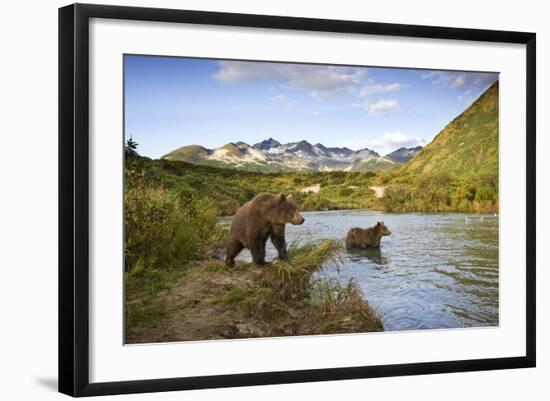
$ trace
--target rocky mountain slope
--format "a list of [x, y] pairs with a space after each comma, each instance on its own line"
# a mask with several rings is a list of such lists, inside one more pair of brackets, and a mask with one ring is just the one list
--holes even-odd
[[269, 138], [252, 146], [243, 142], [229, 143], [219, 148], [209, 149], [197, 145], [185, 146], [172, 151], [162, 157], [164, 159], [181, 161], [196, 164], [228, 168], [241, 169], [249, 171], [265, 172], [304, 171], [351, 171], [355, 172], [380, 171], [392, 168], [408, 160], [418, 152], [418, 148], [401, 148], [383, 157], [373, 150], [366, 148], [355, 151], [346, 147], [327, 147], [320, 143], [313, 145], [305, 140], [283, 144], [273, 138]]
[[408, 148], [402, 147], [386, 155], [386, 157], [398, 164], [404, 163], [408, 161], [414, 157], [418, 153], [422, 150], [422, 146], [416, 146], [418, 147]]

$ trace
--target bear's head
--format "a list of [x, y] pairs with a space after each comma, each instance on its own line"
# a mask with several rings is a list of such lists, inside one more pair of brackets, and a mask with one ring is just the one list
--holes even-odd
[[387, 236], [392, 234], [390, 230], [388, 228], [384, 223], [383, 221], [379, 221], [376, 226], [377, 229], [382, 235]]
[[280, 194], [277, 198], [277, 203], [274, 214], [273, 219], [273, 223], [278, 224], [285, 224], [290, 223], [294, 225], [299, 225], [303, 224], [305, 220], [299, 212], [299, 208], [294, 198], [290, 195]]

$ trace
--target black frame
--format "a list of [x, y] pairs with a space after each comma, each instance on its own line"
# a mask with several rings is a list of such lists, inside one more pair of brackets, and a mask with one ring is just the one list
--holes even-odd
[[[87, 396], [289, 383], [472, 371], [534, 367], [536, 363], [536, 198], [536, 37], [533, 33], [394, 24], [212, 12], [80, 4], [74, 4], [59, 9], [59, 287], [59, 391], [72, 396]], [[89, 383], [89, 320], [88, 261], [89, 251], [88, 222], [89, 194], [88, 103], [89, 19], [98, 18], [187, 23], [213, 25], [411, 37], [525, 44], [526, 48], [527, 81], [526, 86], [527, 182], [526, 259], [526, 356], [516, 357], [323, 369], [255, 373], [96, 383]]]

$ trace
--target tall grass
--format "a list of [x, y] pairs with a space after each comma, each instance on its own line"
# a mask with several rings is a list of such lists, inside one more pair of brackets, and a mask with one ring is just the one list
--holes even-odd
[[331, 261], [335, 262], [339, 260], [342, 247], [341, 242], [334, 240], [326, 240], [319, 243], [308, 243], [301, 246], [298, 242], [292, 243], [288, 249], [289, 258], [285, 261], [278, 261], [269, 272], [269, 278], [270, 286], [275, 289], [277, 295], [281, 301], [292, 299], [303, 299], [306, 295], [309, 289], [311, 274], [318, 269], [325, 263]]
[[165, 315], [170, 306], [157, 301], [158, 294], [184, 273], [186, 265], [191, 261], [206, 258], [213, 245], [221, 244], [222, 230], [217, 224], [218, 209], [212, 200], [195, 195], [187, 196], [173, 189], [169, 189], [144, 170], [127, 167], [125, 173], [124, 215], [125, 223], [125, 320], [127, 330], [139, 324], [150, 322]]
[[498, 176], [491, 174], [481, 174], [471, 177], [457, 177], [446, 174], [434, 174], [416, 177], [404, 176], [387, 185], [384, 196], [381, 201], [384, 210], [390, 212], [408, 212], [412, 211], [435, 212], [498, 212], [499, 205]]
[[124, 195], [125, 241], [125, 268], [129, 275], [135, 275], [151, 269], [170, 270], [178, 267], [192, 260], [205, 258], [208, 247], [218, 233], [217, 220], [217, 209], [213, 201], [205, 198], [193, 197], [186, 199], [176, 192], [165, 188], [161, 185], [150, 185], [139, 175], [133, 174], [132, 170], [128, 174], [126, 190]]

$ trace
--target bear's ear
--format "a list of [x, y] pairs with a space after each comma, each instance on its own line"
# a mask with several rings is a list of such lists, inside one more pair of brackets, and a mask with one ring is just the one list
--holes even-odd
[[294, 199], [292, 194], [288, 194], [290, 195], [286, 196], [286, 200], [287, 199], [289, 200]]
[[377, 223], [377, 227], [381, 225], [381, 223], [379, 220]]
[[279, 202], [282, 202], [286, 200], [286, 195], [283, 193], [282, 192], [279, 196]]

